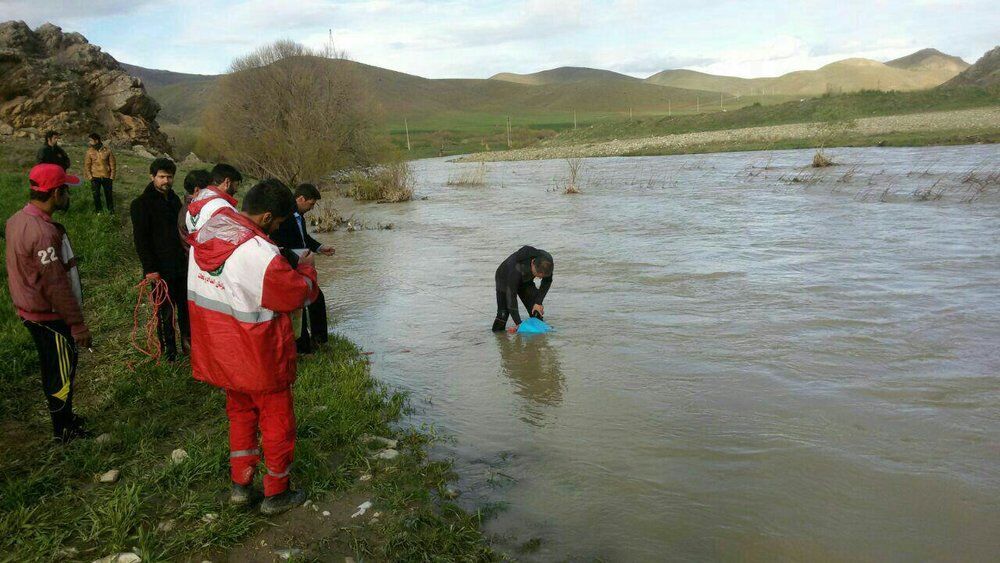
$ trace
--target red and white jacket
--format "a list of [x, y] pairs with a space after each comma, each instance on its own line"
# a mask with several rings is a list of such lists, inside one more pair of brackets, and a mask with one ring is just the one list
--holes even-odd
[[203, 226], [211, 218], [222, 209], [228, 208], [236, 211], [237, 200], [215, 186], [209, 186], [204, 189], [192, 200], [188, 203], [185, 218], [185, 225], [188, 233], [194, 233]]
[[222, 388], [247, 393], [265, 393], [286, 389], [295, 381], [296, 353], [292, 323], [288, 314], [317, 298], [316, 270], [309, 264], [294, 269], [260, 228], [247, 218], [228, 207], [220, 210], [189, 238], [188, 301], [192, 342], [191, 359], [193, 375], [197, 379]]

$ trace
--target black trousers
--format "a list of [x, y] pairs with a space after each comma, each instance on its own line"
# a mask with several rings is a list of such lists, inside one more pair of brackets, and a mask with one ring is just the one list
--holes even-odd
[[305, 309], [302, 319], [302, 328], [300, 336], [297, 342], [297, 347], [300, 352], [306, 352], [311, 351], [313, 342], [320, 344], [328, 342], [327, 313], [324, 293], [320, 289], [317, 299]]
[[48, 409], [52, 420], [54, 436], [61, 437], [64, 429], [72, 426], [74, 417], [72, 408], [73, 386], [78, 359], [78, 352], [69, 328], [64, 321], [43, 321], [39, 322], [24, 320], [23, 322], [33, 338], [38, 354], [40, 363], [42, 388], [48, 403]]
[[112, 189], [113, 189], [113, 180], [109, 178], [92, 178], [91, 183], [95, 212], [102, 212], [102, 202], [101, 195], [102, 189], [105, 198], [108, 211], [114, 213], [114, 205]]
[[167, 284], [171, 303], [161, 307], [158, 312], [158, 321], [157, 332], [163, 353], [169, 358], [177, 353], [176, 336], [174, 326], [175, 308], [178, 328], [183, 339], [190, 339], [190, 328], [187, 303], [187, 297], [186, 276], [181, 275], [162, 278]]
[[[510, 312], [507, 306], [505, 291], [501, 288], [497, 288], [496, 294], [497, 302], [497, 314], [492, 327], [493, 332], [504, 331]], [[541, 320], [543, 315], [536, 313], [533, 314], [531, 310], [534, 305], [538, 290], [537, 286], [533, 283], [529, 283], [518, 286], [517, 295], [521, 302], [525, 307], [529, 316], [532, 316]]]

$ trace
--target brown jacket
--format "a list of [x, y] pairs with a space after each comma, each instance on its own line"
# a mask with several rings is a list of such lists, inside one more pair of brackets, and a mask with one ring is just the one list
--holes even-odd
[[86, 153], [83, 170], [86, 179], [101, 178], [107, 178], [114, 179], [116, 172], [116, 162], [113, 152], [106, 145], [102, 145], [100, 149], [89, 147]]
[[82, 293], [75, 258], [64, 228], [57, 223], [53, 223], [48, 215], [36, 206], [29, 203], [6, 222], [6, 262], [9, 290], [19, 316], [25, 320], [38, 321], [63, 320], [71, 329], [72, 335], [77, 336], [89, 332], [82, 314]]

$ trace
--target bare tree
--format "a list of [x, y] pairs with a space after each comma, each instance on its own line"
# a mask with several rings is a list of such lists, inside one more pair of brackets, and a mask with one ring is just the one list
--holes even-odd
[[332, 171], [356, 165], [368, 165], [373, 163], [381, 145], [376, 132], [376, 112], [364, 82], [353, 63], [329, 46], [322, 50], [313, 50], [289, 40], [279, 40], [234, 60], [228, 73], [220, 79], [207, 105], [204, 122], [206, 138], [221, 158], [232, 161], [255, 177], [275, 177], [291, 185], [305, 181], [316, 181]]

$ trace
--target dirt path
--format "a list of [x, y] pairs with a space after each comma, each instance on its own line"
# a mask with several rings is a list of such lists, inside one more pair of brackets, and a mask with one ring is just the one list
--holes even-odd
[[[690, 133], [570, 145], [539, 146], [508, 151], [475, 154], [460, 158], [459, 162], [531, 160], [582, 157], [618, 156], [658, 150], [681, 152], [685, 148], [711, 144], [730, 143], [737, 145], [793, 139], [817, 139], [823, 134], [818, 123], [803, 123]], [[857, 126], [849, 132], [853, 135], [884, 135], [892, 133], [905, 133], [959, 130], [973, 132], [993, 130], [1000, 130], [1000, 107], [865, 118], [856, 121]]]

